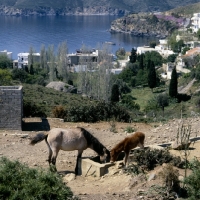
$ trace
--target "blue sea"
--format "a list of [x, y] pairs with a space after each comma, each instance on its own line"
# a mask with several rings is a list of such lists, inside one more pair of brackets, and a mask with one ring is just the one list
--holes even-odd
[[54, 45], [55, 51], [60, 43], [65, 42], [67, 43], [69, 53], [74, 53], [78, 49], [80, 49], [83, 45], [89, 48], [96, 48], [100, 45], [106, 42], [112, 42], [116, 45], [110, 45], [111, 52], [115, 53], [117, 49], [123, 47], [127, 51], [131, 51], [132, 48], [136, 48], [139, 46], [148, 45], [153, 38], [139, 37], [133, 36], [129, 34], [119, 33], [109, 33], [111, 22], [121, 16], [102, 16], [96, 15], [94, 16], [30, 16], [26, 17], [6, 16], [0, 16], [0, 51], [6, 50], [13, 53], [12, 59], [16, 59], [18, 53], [29, 52], [31, 46], [36, 52], [40, 52], [41, 46], [44, 45], [47, 49], [49, 45]]

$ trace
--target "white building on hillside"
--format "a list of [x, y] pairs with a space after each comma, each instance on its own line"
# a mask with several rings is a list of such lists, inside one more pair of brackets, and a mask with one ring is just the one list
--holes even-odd
[[12, 60], [12, 52], [9, 52], [6, 50], [2, 51], [0, 51], [0, 55], [5, 55], [10, 59]]
[[192, 23], [191, 28], [195, 34], [200, 28], [200, 13], [194, 13], [192, 18], [191, 19], [191, 25]]
[[[29, 58], [29, 53], [20, 53], [16, 56], [18, 56], [18, 60], [17, 58], [18, 64], [18, 68], [25, 68], [23, 67], [28, 66]], [[40, 53], [34, 53], [32, 54], [33, 58], [33, 61], [36, 62], [40, 62]]]
[[145, 54], [147, 52], [156, 51], [155, 48], [152, 48], [148, 46], [145, 46], [141, 47], [137, 47], [137, 52], [136, 53], [140, 55], [143, 54]]

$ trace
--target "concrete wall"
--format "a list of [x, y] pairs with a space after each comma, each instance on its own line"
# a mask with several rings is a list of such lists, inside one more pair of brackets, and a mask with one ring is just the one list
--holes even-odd
[[23, 97], [22, 86], [0, 86], [0, 129], [5, 129], [22, 130], [23, 104]]

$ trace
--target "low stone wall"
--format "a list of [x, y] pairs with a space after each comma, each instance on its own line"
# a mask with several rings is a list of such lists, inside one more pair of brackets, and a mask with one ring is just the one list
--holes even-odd
[[22, 86], [0, 86], [0, 129], [7, 129], [18, 130], [22, 130], [23, 104], [23, 97]]

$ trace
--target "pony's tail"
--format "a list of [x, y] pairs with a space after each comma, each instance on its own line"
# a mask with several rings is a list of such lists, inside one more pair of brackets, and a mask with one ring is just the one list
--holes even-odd
[[28, 144], [32, 145], [36, 145], [35, 144], [40, 142], [47, 138], [48, 134], [40, 133], [37, 134], [37, 135], [32, 138], [31, 139], [30, 143]]

